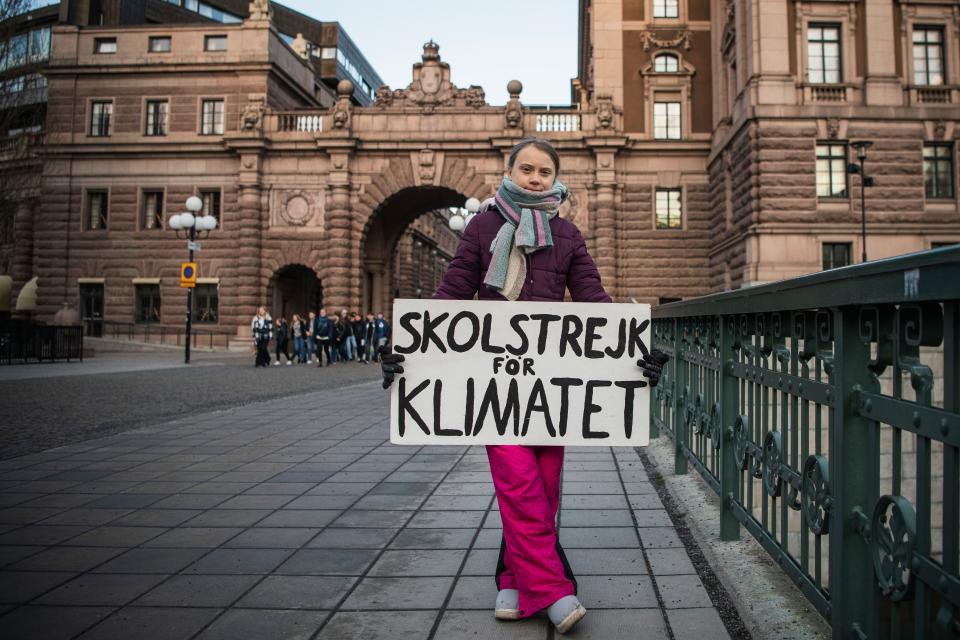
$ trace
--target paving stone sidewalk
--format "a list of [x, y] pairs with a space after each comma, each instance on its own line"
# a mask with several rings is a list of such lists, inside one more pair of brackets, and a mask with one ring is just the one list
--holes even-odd
[[[387, 441], [387, 400], [376, 382], [212, 412], [0, 462], [0, 637], [7, 639], [290, 639], [469, 638], [550, 639], [556, 635], [544, 616], [517, 622], [497, 622], [491, 611], [496, 589], [492, 578], [500, 541], [500, 520], [483, 448], [391, 446]], [[723, 626], [634, 450], [626, 448], [569, 448], [566, 456], [560, 517], [561, 539], [574, 569], [588, 616], [568, 637], [601, 639], [724, 638]]]

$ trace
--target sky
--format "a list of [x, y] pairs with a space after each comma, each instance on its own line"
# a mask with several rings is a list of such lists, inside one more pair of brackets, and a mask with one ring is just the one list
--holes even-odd
[[577, 75], [578, 0], [527, 1], [507, 0], [357, 0], [325, 3], [318, 0], [281, 0], [281, 3], [321, 21], [338, 21], [385, 83], [396, 89], [405, 87], [412, 81], [412, 64], [421, 60], [423, 44], [432, 38], [439, 46], [440, 58], [451, 66], [451, 82], [461, 89], [475, 84], [483, 87], [488, 104], [503, 105], [508, 99], [506, 84], [513, 78], [523, 83], [522, 102], [531, 105], [564, 105], [570, 103], [570, 79]]

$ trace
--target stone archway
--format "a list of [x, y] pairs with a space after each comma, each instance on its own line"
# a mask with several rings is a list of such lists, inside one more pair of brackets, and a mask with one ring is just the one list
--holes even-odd
[[268, 295], [270, 313], [274, 318], [285, 317], [289, 320], [294, 313], [304, 316], [311, 311], [317, 312], [323, 303], [323, 287], [315, 271], [310, 268], [300, 264], [289, 264], [277, 270], [273, 275], [270, 281]]
[[404, 230], [420, 216], [431, 210], [452, 207], [462, 207], [468, 197], [484, 198], [491, 195], [483, 176], [477, 173], [464, 158], [452, 157], [443, 158], [441, 154], [430, 155], [430, 173], [425, 172], [422, 166], [415, 172], [413, 163], [406, 158], [392, 158], [381, 173], [365, 186], [357, 204], [357, 214], [365, 221], [356, 246], [358, 256], [355, 264], [360, 266], [361, 272], [355, 275], [356, 299], [361, 307], [390, 314], [394, 295], [390, 285], [393, 279], [393, 256]]

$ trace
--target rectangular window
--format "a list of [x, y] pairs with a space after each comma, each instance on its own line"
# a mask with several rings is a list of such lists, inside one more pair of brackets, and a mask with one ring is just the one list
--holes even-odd
[[949, 144], [925, 144], [923, 148], [923, 164], [925, 195], [927, 199], [953, 199], [955, 194], [954, 179], [954, 159], [953, 146]]
[[208, 135], [223, 134], [224, 130], [224, 100], [216, 99], [218, 100], [202, 100], [201, 134]]
[[168, 104], [167, 100], [147, 100], [146, 104], [145, 136], [163, 136], [167, 135]]
[[680, 102], [654, 102], [654, 139], [681, 139], [681, 119]]
[[919, 85], [940, 85], [944, 84], [945, 71], [944, 64], [943, 29], [936, 27], [915, 26], [913, 32], [912, 48], [914, 84]]
[[96, 136], [101, 137], [106, 136], [110, 136], [112, 132], [111, 122], [112, 118], [112, 101], [93, 101], [91, 107], [90, 136]]
[[145, 323], [160, 322], [161, 316], [161, 307], [160, 288], [158, 284], [137, 284], [135, 287], [136, 305], [135, 314], [135, 321], [138, 323]]
[[679, 0], [653, 0], [653, 18], [675, 18], [679, 17]]
[[152, 53], [166, 53], [171, 51], [171, 36], [151, 36], [149, 39], [148, 51]]
[[823, 257], [823, 270], [827, 270], [845, 266], [852, 264], [850, 260], [852, 247], [851, 243], [823, 243], [822, 247]]
[[117, 52], [117, 45], [116, 38], [95, 38], [94, 43], [94, 53], [99, 54], [113, 54]]
[[682, 229], [682, 220], [681, 189], [663, 189], [657, 188], [655, 195], [655, 205], [656, 229]]
[[204, 51], [227, 51], [227, 35], [212, 35], [210, 36], [205, 36], [204, 43]]
[[220, 218], [221, 206], [221, 194], [220, 190], [201, 190], [200, 195], [203, 205], [200, 213], [205, 216], [210, 215], [214, 217], [220, 224], [221, 220]]
[[33, 30], [29, 34], [29, 46], [28, 57], [30, 62], [35, 62], [49, 59], [51, 36], [51, 27], [46, 27]]
[[85, 219], [85, 229], [90, 230], [99, 230], [106, 229], [108, 225], [108, 195], [107, 191], [101, 190], [89, 190], [87, 193], [87, 203]]
[[163, 191], [144, 190], [142, 197], [142, 228], [149, 230], [162, 230], [164, 225], [164, 217], [163, 213], [164, 195]]
[[214, 324], [218, 322], [219, 312], [219, 297], [217, 284], [197, 284], [194, 291], [193, 323]]
[[324, 47], [321, 49], [319, 49], [321, 59], [326, 60], [336, 59], [337, 55], [337, 49], [334, 47]]
[[835, 84], [842, 82], [841, 63], [840, 25], [832, 24], [809, 24], [808, 29], [808, 82], [815, 84]]
[[846, 170], [847, 160], [847, 152], [846, 143], [824, 143], [816, 145], [816, 179], [817, 197], [822, 198], [848, 198], [847, 174]]

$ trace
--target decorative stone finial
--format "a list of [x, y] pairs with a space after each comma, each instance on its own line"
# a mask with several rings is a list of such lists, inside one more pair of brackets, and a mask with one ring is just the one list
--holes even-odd
[[432, 37], [431, 40], [423, 45], [422, 61], [435, 60], [440, 60], [439, 49], [439, 45], [432, 40]]
[[338, 83], [337, 88], [337, 92], [338, 96], [343, 97], [349, 97], [353, 95], [354, 89], [354, 85], [352, 81], [348, 79], [343, 79]]
[[303, 59], [305, 60], [309, 59], [309, 48], [310, 46], [307, 40], [303, 36], [299, 31], [291, 44], [291, 48]]
[[508, 82], [507, 86], [507, 90], [512, 100], [513, 99], [517, 99], [521, 93], [523, 89], [522, 83], [518, 80], [515, 79]]
[[251, 0], [248, 7], [248, 20], [255, 21], [269, 21], [272, 17], [272, 7], [269, 0]]

